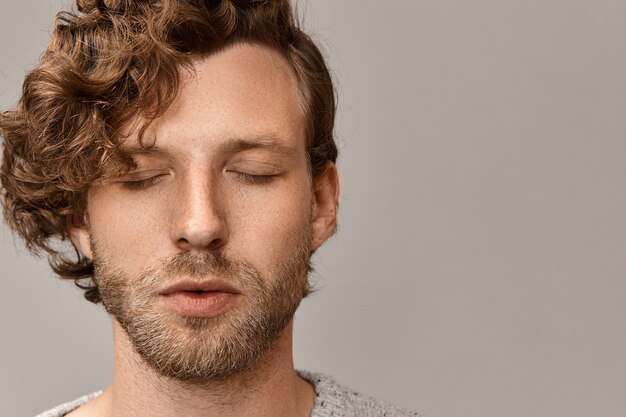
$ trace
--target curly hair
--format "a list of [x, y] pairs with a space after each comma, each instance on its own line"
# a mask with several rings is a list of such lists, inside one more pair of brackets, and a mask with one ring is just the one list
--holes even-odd
[[27, 248], [34, 254], [48, 256], [51, 267], [60, 277], [72, 280], [85, 291], [85, 298], [95, 304], [101, 301], [97, 286], [93, 279], [94, 265], [76, 250], [71, 255], [67, 255], [68, 222], [83, 224], [87, 191], [92, 183], [106, 175], [105, 167], [116, 161], [127, 167], [130, 159], [120, 150], [120, 140], [128, 126], [135, 126], [141, 138], [151, 122], [165, 112], [179, 92], [182, 68], [192, 69], [192, 59], [201, 54], [213, 53], [235, 42], [250, 42], [267, 46], [279, 51], [292, 67], [298, 81], [306, 123], [307, 149], [312, 177], [320, 175], [330, 161], [336, 162], [337, 150], [333, 135], [336, 106], [332, 80], [322, 55], [312, 39], [300, 29], [288, 0], [77, 0], [77, 11], [58, 13], [49, 44], [38, 66], [26, 75], [20, 100], [15, 109], [0, 113], [0, 133], [4, 139], [3, 160], [0, 172], [1, 196], [5, 221], [25, 242]]

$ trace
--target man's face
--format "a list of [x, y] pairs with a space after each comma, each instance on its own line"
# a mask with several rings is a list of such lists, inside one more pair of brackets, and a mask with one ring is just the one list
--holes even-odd
[[[267, 48], [241, 44], [195, 61], [195, 75], [186, 77], [178, 98], [163, 116], [154, 122], [146, 138], [155, 142], [148, 152], [142, 151], [135, 137], [129, 137], [124, 144], [137, 166], [127, 175], [92, 186], [88, 198], [89, 227], [72, 231], [72, 239], [85, 255], [93, 258], [104, 305], [125, 330], [138, 353], [159, 372], [170, 377], [199, 382], [231, 375], [253, 366], [290, 321], [302, 297], [306, 295], [310, 253], [322, 244], [334, 227], [334, 208], [327, 218], [309, 174], [305, 144], [305, 125], [295, 74], [281, 55]], [[336, 199], [336, 187], [325, 194]]]

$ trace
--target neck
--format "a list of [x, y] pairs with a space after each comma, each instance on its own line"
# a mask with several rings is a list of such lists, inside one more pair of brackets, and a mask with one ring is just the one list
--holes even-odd
[[225, 380], [213, 381], [203, 385], [194, 385], [166, 378], [158, 374], [143, 361], [135, 351], [122, 328], [113, 320], [113, 326], [115, 357], [115, 367], [112, 385], [99, 397], [93, 401], [92, 408], [93, 414], [111, 417], [171, 417], [183, 415], [189, 417], [214, 417], [257, 416], [278, 417], [309, 416], [314, 403], [314, 388], [296, 374], [293, 366], [292, 347], [293, 319], [262, 359], [253, 369]]

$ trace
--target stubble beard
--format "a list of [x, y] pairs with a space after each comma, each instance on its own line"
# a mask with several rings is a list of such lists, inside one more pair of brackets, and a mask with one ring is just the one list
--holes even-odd
[[[198, 384], [224, 380], [251, 369], [258, 363], [293, 317], [300, 301], [312, 291], [309, 285], [311, 228], [301, 237], [292, 254], [274, 268], [270, 276], [263, 277], [256, 268], [244, 262], [230, 259], [215, 251], [199, 253], [183, 252], [170, 257], [157, 267], [147, 268], [136, 278], [130, 277], [113, 267], [96, 240], [92, 240], [95, 275], [104, 307], [112, 314], [126, 333], [139, 356], [160, 375], [189, 383]], [[220, 316], [210, 318], [182, 316], [159, 305], [158, 289], [178, 281], [180, 276], [191, 278], [219, 277], [232, 283], [241, 290], [243, 299]]]

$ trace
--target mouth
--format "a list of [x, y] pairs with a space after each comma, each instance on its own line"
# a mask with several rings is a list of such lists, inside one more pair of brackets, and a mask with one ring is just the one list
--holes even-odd
[[188, 280], [177, 283], [166, 288], [158, 294], [166, 296], [178, 293], [183, 293], [200, 295], [208, 293], [224, 293], [237, 295], [242, 292], [232, 284], [222, 281], [210, 280], [212, 281], [190, 281]]
[[166, 288], [159, 293], [164, 304], [179, 315], [187, 317], [203, 317], [207, 318], [220, 316], [232, 307], [235, 306], [240, 298], [241, 291], [233, 285], [226, 282], [212, 280], [214, 281], [182, 281]]

